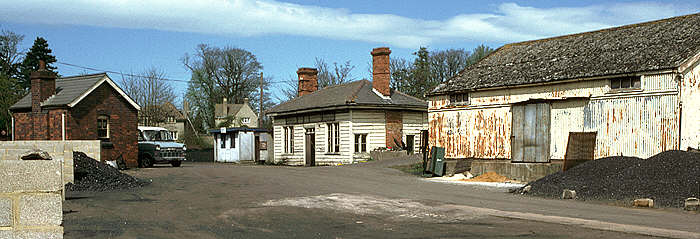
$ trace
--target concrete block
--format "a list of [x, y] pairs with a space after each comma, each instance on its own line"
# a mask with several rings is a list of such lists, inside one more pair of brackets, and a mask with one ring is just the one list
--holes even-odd
[[27, 230], [15, 231], [14, 234], [14, 238], [17, 239], [62, 239], [63, 237], [63, 229], [61, 228], [56, 228], [58, 229], [50, 230]]
[[0, 230], [0, 238], [5, 239], [14, 239], [14, 232], [10, 230]]
[[700, 199], [696, 198], [687, 198], [685, 201], [684, 205], [684, 209], [690, 211], [698, 211], [700, 208]]
[[562, 194], [562, 199], [576, 199], [576, 192], [575, 190], [571, 190], [565, 189]]
[[60, 226], [62, 222], [62, 198], [61, 194], [47, 194], [22, 195], [20, 199], [19, 214], [19, 224], [25, 226]]
[[30, 161], [10, 160], [0, 161], [0, 188], [0, 193], [5, 192], [55, 192], [63, 189], [63, 181], [61, 171], [62, 164], [58, 161], [52, 160], [34, 160]]
[[12, 226], [12, 201], [10, 198], [6, 198], [0, 197], [0, 227], [11, 226]]
[[652, 208], [654, 207], [654, 203], [653, 199], [648, 198], [644, 198], [642, 199], [635, 199], [633, 203], [633, 206], [636, 207], [647, 207]]

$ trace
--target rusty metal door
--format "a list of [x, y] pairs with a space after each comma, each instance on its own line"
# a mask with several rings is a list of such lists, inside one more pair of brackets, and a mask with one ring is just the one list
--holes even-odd
[[309, 128], [311, 129], [306, 129], [305, 138], [305, 166], [315, 166], [315, 132], [313, 128]]
[[551, 107], [549, 103], [530, 103], [532, 104], [514, 105], [512, 108], [512, 133], [511, 148], [512, 162], [528, 162], [526, 163], [540, 162], [545, 163], [550, 161], [549, 157], [550, 139], [550, 115]]

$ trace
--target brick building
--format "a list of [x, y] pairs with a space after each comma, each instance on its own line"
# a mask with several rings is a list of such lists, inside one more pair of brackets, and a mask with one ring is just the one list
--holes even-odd
[[370, 151], [386, 148], [404, 148], [410, 151], [418, 151], [419, 147], [425, 143], [420, 141], [420, 132], [427, 129], [427, 102], [390, 88], [391, 75], [390, 70], [389, 48], [375, 48], [371, 53], [373, 61], [373, 81], [361, 80], [339, 85], [329, 86], [323, 89], [318, 89], [317, 70], [313, 68], [300, 68], [297, 72], [299, 81], [298, 96], [271, 109], [266, 114], [273, 118], [274, 138], [274, 162], [292, 165], [333, 165], [350, 163], [370, 159]]
[[31, 92], [9, 108], [12, 114], [12, 130], [13, 140], [101, 140], [101, 160], [115, 160], [122, 156], [128, 167], [136, 167], [138, 154], [137, 135], [137, 114], [141, 107], [130, 98], [104, 73], [68, 77], [57, 79], [53, 73], [47, 70], [42, 63], [39, 70], [31, 74]]

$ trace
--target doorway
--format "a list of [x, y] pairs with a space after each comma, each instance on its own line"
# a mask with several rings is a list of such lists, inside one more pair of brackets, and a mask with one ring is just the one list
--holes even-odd
[[551, 104], [546, 103], [534, 103], [515, 105], [512, 108], [512, 138], [511, 142], [512, 158], [512, 162], [541, 163], [546, 163], [550, 161], [550, 122]]
[[414, 135], [406, 135], [406, 149], [408, 154], [413, 154], [414, 152]]
[[313, 128], [307, 128], [305, 134], [305, 166], [315, 166], [315, 129]]

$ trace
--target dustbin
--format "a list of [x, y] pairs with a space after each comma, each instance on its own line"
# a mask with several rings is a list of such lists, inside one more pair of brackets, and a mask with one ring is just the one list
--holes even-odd
[[441, 176], [444, 174], [444, 164], [445, 148], [441, 147], [432, 147], [430, 152], [430, 156], [427, 170], [425, 170], [434, 174], [434, 175]]

